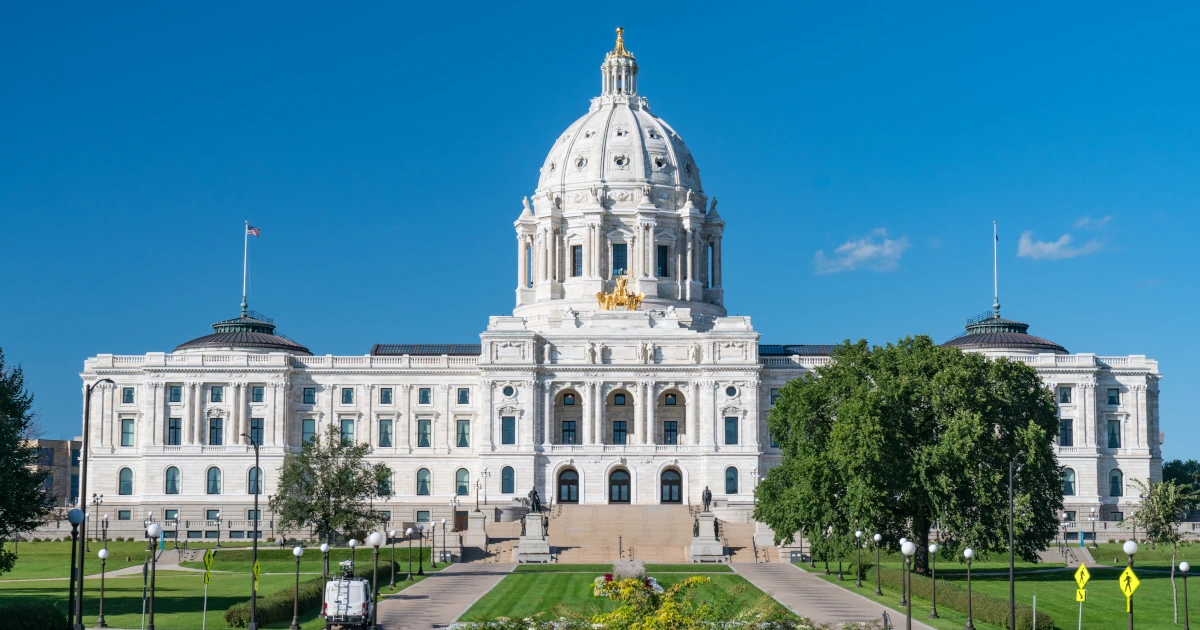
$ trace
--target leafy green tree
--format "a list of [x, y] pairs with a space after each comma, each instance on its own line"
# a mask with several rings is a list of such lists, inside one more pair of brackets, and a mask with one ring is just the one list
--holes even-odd
[[[840, 547], [858, 527], [868, 534], [881, 533], [887, 546], [897, 551], [899, 537], [908, 537], [918, 545], [914, 568], [925, 573], [930, 530], [938, 524], [942, 552], [949, 558], [967, 544], [983, 554], [1007, 550], [1008, 463], [1015, 459], [1017, 466], [1014, 485], [1016, 554], [1029, 561], [1056, 536], [1062, 504], [1061, 470], [1052, 451], [1058, 425], [1056, 404], [1034, 369], [1021, 363], [938, 346], [924, 335], [882, 347], [848, 341], [834, 350], [831, 363], [784, 386], [767, 422], [782, 447], [781, 465], [771, 468], [757, 490], [756, 519], [771, 526], [781, 540], [790, 542], [796, 532], [827, 532], [825, 539]], [[807, 536], [815, 550], [826, 544], [819, 535]]]
[[278, 473], [279, 483], [277, 493], [270, 499], [270, 509], [277, 514], [282, 528], [295, 529], [312, 526], [322, 539], [328, 539], [334, 531], [360, 533], [387, 521], [383, 514], [373, 509], [372, 502], [375, 498], [385, 498], [393, 495], [391, 472], [383, 463], [372, 463], [366, 460], [373, 450], [369, 444], [350, 444], [343, 441], [338, 427], [329, 424], [323, 433], [318, 432], [298, 453], [286, 455]]
[[0, 479], [4, 480], [0, 498], [0, 574], [11, 571], [17, 556], [2, 545], [12, 536], [37, 527], [49, 513], [52, 500], [43, 485], [47, 472], [38, 470], [38, 450], [27, 441], [34, 437], [34, 414], [30, 411], [34, 397], [24, 386], [22, 369], [18, 366], [11, 369], [5, 369], [3, 350], [0, 350]]
[[1178, 623], [1178, 604], [1175, 580], [1176, 556], [1182, 537], [1179, 528], [1188, 507], [1200, 500], [1196, 490], [1189, 485], [1178, 483], [1174, 480], [1147, 484], [1138, 479], [1132, 479], [1143, 498], [1138, 509], [1127, 517], [1123, 525], [1143, 529], [1145, 533], [1145, 539], [1155, 545], [1168, 545], [1172, 548], [1171, 571], [1172, 586], [1175, 602], [1175, 623]]
[[1175, 481], [1178, 485], [1191, 487], [1195, 492], [1196, 498], [1186, 507], [1193, 509], [1200, 507], [1200, 461], [1192, 459], [1187, 461], [1177, 460], [1171, 460], [1163, 463], [1162, 475], [1164, 481]]

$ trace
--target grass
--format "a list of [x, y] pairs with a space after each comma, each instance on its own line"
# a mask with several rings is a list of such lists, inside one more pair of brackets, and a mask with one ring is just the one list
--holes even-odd
[[[1135, 568], [1140, 567], [1168, 570], [1171, 562], [1171, 548], [1167, 546], [1158, 546], [1153, 549], [1149, 543], [1138, 542], [1139, 550], [1134, 556]], [[1104, 543], [1099, 545], [1097, 549], [1088, 549], [1097, 563], [1124, 567], [1127, 557], [1122, 548], [1122, 543]], [[1193, 543], [1185, 545], [1181, 543], [1175, 563], [1186, 561], [1195, 566], [1200, 560], [1200, 545]]]
[[[594, 579], [609, 569], [603, 565], [560, 565], [590, 567], [589, 572], [569, 573], [546, 571], [511, 573], [489, 592], [485, 594], [459, 618], [464, 621], [492, 619], [498, 617], [523, 618], [540, 612], [549, 615], [557, 604], [561, 603], [577, 611], [605, 612], [615, 608], [615, 603], [606, 598], [595, 598], [592, 593]], [[693, 591], [698, 601], [712, 601], [732, 595], [749, 604], [763, 593], [736, 574], [723, 575], [710, 575], [711, 583], [701, 585]], [[652, 573], [665, 589], [696, 573]], [[656, 566], [681, 566], [677, 565], [651, 565]]]
[[[68, 578], [70, 574], [69, 568], [71, 561], [71, 542], [22, 542], [16, 547], [18, 555], [13, 571], [0, 575], [0, 580], [12, 580], [50, 578]], [[146, 542], [122, 542], [108, 541], [109, 557], [105, 564], [105, 570], [109, 572], [130, 566], [139, 566], [149, 558], [146, 548]], [[99, 542], [91, 542], [90, 547], [91, 551], [86, 554], [85, 575], [99, 575], [101, 571], [101, 562], [96, 554], [105, 546]]]
[[[260, 565], [263, 573], [291, 573], [295, 571], [296, 565], [292, 549], [264, 548], [260, 547], [258, 553]], [[214, 553], [213, 571], [226, 571], [248, 573], [252, 568], [252, 552], [248, 550], [222, 550]], [[318, 548], [308, 547], [301, 559], [301, 573], [321, 573], [323, 569], [323, 555]], [[412, 557], [413, 572], [417, 572], [419, 564], [423, 564], [424, 572], [440, 570], [444, 563], [438, 562], [438, 569], [432, 569], [430, 562], [430, 550], [427, 546], [423, 555], [414, 547]], [[345, 548], [330, 549], [329, 558], [330, 573], [338, 572], [338, 562], [351, 559], [350, 549]], [[354, 554], [355, 561], [360, 565], [373, 562], [373, 549], [358, 549]], [[406, 566], [409, 551], [396, 546], [396, 561]], [[179, 563], [181, 567], [204, 569], [203, 561]], [[381, 564], [391, 558], [391, 548], [380, 549], [380, 558]], [[423, 558], [422, 562], [418, 563], [418, 558]]]
[[[611, 563], [607, 564], [524, 564], [516, 566], [515, 573], [587, 573], [593, 578], [611, 571]], [[656, 577], [660, 574], [673, 573], [686, 573], [690, 575], [702, 573], [731, 573], [732, 569], [728, 565], [720, 564], [646, 564], [645, 568], [648, 575]]]

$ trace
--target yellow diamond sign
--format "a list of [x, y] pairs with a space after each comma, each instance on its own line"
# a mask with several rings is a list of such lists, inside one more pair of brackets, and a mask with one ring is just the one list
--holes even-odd
[[213, 562], [213, 553], [211, 548], [207, 548], [203, 557], [203, 562], [206, 570], [210, 570]]
[[1118, 581], [1120, 590], [1124, 593], [1127, 598], [1131, 597], [1140, 585], [1140, 581], [1134, 573], [1131, 567], [1127, 566], [1120, 576]]
[[1090, 579], [1090, 573], [1085, 566], [1081, 564], [1078, 568], [1074, 575], [1074, 578], [1080, 590], [1084, 589], [1087, 583]]

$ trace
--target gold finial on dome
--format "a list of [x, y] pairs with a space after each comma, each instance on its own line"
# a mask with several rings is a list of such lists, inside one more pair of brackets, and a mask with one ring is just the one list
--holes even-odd
[[623, 39], [623, 32], [624, 30], [621, 26], [616, 28], [617, 37], [614, 50], [610, 54], [611, 56], [632, 57], [632, 53], [626, 50]]

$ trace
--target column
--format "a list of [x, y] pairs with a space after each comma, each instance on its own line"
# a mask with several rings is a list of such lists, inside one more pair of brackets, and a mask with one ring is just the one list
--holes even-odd
[[528, 275], [527, 272], [527, 257], [525, 254], [525, 241], [523, 235], [518, 235], [517, 239], [518, 251], [518, 263], [517, 267], [518, 273], [518, 288], [526, 288]]
[[406, 449], [408, 453], [412, 453], [412, 437], [415, 426], [412, 420], [411, 405], [411, 384], [400, 384], [398, 388], [400, 396], [400, 416], [395, 420], [399, 426], [394, 427], [394, 435], [400, 438], [398, 446]]
[[656, 418], [657, 410], [657, 397], [655, 384], [652, 380], [647, 386], [645, 431], [643, 443], [651, 445], [656, 444], [656, 432], [657, 422]]
[[581, 398], [581, 403], [583, 407], [579, 429], [582, 433], [582, 437], [577, 443], [586, 445], [591, 443], [591, 430], [594, 404], [593, 399], [593, 389], [594, 383], [588, 382], [580, 386]]
[[544, 451], [548, 451], [551, 441], [553, 422], [554, 401], [553, 384], [550, 380], [542, 383], [543, 389], [543, 412], [542, 416], [543, 422], [543, 429], [542, 442]]
[[493, 417], [494, 411], [493, 407], [494, 385], [491, 381], [483, 381], [484, 405], [481, 415], [482, 420], [487, 424], [487, 434], [489, 451], [494, 451], [495, 447], [494, 434], [494, 424]]
[[451, 411], [451, 397], [449, 384], [439, 384], [438, 389], [442, 398], [443, 406], [444, 429], [443, 433], [444, 437], [444, 447], [448, 454], [453, 445], [456, 444], [454, 437], [455, 426], [455, 420], [452, 416]]
[[603, 383], [597, 383], [597, 411], [596, 426], [594, 429], [594, 438], [596, 444], [605, 444], [607, 432], [606, 419], [606, 393], [604, 389]]
[[[165, 419], [165, 384], [160, 382], [151, 383], [153, 397], [151, 402], [152, 408], [151, 417], [152, 421], [151, 434], [146, 438], [145, 443], [149, 445], [161, 445], [165, 443], [164, 437], [166, 420]], [[160, 415], [164, 418], [162, 422], [159, 421]]]
[[698, 392], [697, 384], [693, 382], [687, 385], [687, 391], [685, 411], [685, 424], [688, 438], [687, 442], [694, 445], [699, 443], [699, 437], [696, 416], [698, 407], [696, 399]]
[[264, 437], [264, 443], [273, 446], [281, 446], [280, 437], [286, 416], [283, 408], [286, 397], [286, 383], [275, 383], [271, 385], [271, 420], [268, 431], [266, 425], [263, 430], [268, 433]]
[[646, 386], [645, 382], [637, 382], [634, 388], [634, 427], [632, 444], [640, 444], [644, 442], [643, 436], [645, 412], [646, 390]]
[[686, 233], [686, 258], [687, 270], [685, 282], [681, 287], [681, 291], [680, 299], [686, 300], [690, 299], [690, 291], [683, 291], [689, 285], [691, 280], [695, 278], [694, 249], [694, 238], [690, 229]]
[[194, 443], [194, 405], [193, 401], [194, 393], [192, 383], [182, 383], [182, 391], [183, 411], [181, 421], [182, 424], [181, 429], [182, 434], [181, 439], [181, 444], [190, 445]]
[[714, 241], [713, 266], [713, 288], [722, 288], [722, 265], [721, 248], [722, 240], [720, 236], [717, 236]]
[[1146, 385], [1140, 384], [1132, 388], [1136, 395], [1136, 410], [1138, 421], [1137, 425], [1138, 429], [1138, 446], [1142, 448], [1149, 448], [1153, 445], [1153, 440], [1156, 436], [1150, 435], [1147, 402], [1147, 389]]
[[193, 404], [193, 443], [198, 445], [203, 444], [203, 435], [202, 400], [204, 392], [202, 383], [193, 383], [189, 385], [193, 392], [192, 402]]

